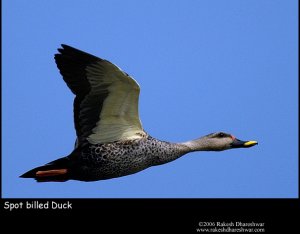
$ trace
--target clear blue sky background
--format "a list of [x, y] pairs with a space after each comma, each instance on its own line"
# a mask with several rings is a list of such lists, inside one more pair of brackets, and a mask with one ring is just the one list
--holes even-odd
[[[153, 198], [294, 198], [298, 196], [298, 13], [298, 0], [220, 0], [140, 1], [136, 0], [44, 1], [3, 0], [2, 5], [3, 32], [2, 53], [3, 63], [2, 114], [2, 197], [7, 198]], [[247, 149], [238, 149], [219, 152], [198, 152], [187, 155], [171, 163], [148, 169], [136, 174], [115, 179], [87, 183], [75, 181], [63, 183], [37, 183], [33, 180], [18, 178], [22, 173], [32, 168], [69, 154], [73, 148], [75, 137], [72, 115], [73, 95], [62, 80], [53, 58], [54, 54], [62, 42], [111, 61], [135, 78], [141, 86], [140, 115], [145, 130], [155, 138], [176, 142], [189, 140], [220, 130], [231, 133], [240, 139], [259, 141], [259, 146]]]

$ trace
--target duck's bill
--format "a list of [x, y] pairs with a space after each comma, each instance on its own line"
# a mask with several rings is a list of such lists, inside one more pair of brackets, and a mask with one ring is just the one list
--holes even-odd
[[256, 141], [244, 141], [237, 139], [235, 139], [231, 145], [232, 148], [246, 148], [254, 146], [258, 144], [258, 142]]

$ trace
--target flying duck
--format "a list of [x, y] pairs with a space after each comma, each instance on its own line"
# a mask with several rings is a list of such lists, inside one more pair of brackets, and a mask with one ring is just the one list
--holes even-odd
[[62, 182], [69, 180], [94, 181], [114, 178], [129, 175], [143, 170], [152, 166], [168, 163], [190, 152], [197, 151], [219, 151], [236, 148], [247, 148], [256, 145], [258, 141], [242, 141], [230, 134], [222, 132], [212, 133], [197, 139], [181, 143], [172, 143], [155, 139], [145, 132], [139, 118], [138, 103], [140, 88], [136, 81], [113, 63], [69, 46], [62, 44], [54, 58], [63, 79], [75, 96], [74, 103], [74, 121], [77, 137], [74, 150], [69, 155], [32, 169], [19, 177], [32, 178], [39, 182], [47, 182], [51, 181]]

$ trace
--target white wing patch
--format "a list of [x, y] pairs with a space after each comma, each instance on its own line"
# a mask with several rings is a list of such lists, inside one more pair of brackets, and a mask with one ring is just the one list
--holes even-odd
[[138, 112], [138, 102], [140, 89], [139, 86], [135, 80], [128, 76], [114, 65], [106, 61], [102, 61], [92, 66], [86, 68], [88, 81], [93, 84], [95, 92], [103, 91], [105, 88], [108, 92], [108, 96], [103, 103], [102, 110], [100, 114], [100, 121], [98, 121], [96, 127], [91, 131], [93, 132], [87, 139], [92, 144], [113, 142], [116, 141], [131, 140], [141, 138], [144, 134]]

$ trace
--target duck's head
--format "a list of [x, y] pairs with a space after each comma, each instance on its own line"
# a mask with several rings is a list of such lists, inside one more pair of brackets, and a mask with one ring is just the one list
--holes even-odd
[[189, 151], [221, 151], [229, 149], [238, 148], [248, 148], [258, 144], [258, 142], [256, 141], [243, 141], [238, 139], [232, 135], [227, 133], [221, 132], [216, 132], [218, 133], [213, 133], [197, 139], [183, 143], [184, 145], [188, 147]]
[[216, 151], [220, 151], [235, 148], [248, 148], [258, 144], [258, 142], [256, 141], [243, 141], [238, 139], [234, 136], [230, 134], [222, 132], [216, 132], [218, 133], [213, 133], [205, 136], [201, 138], [199, 140], [201, 139], [202, 145], [205, 145], [206, 149], [207, 150]]

